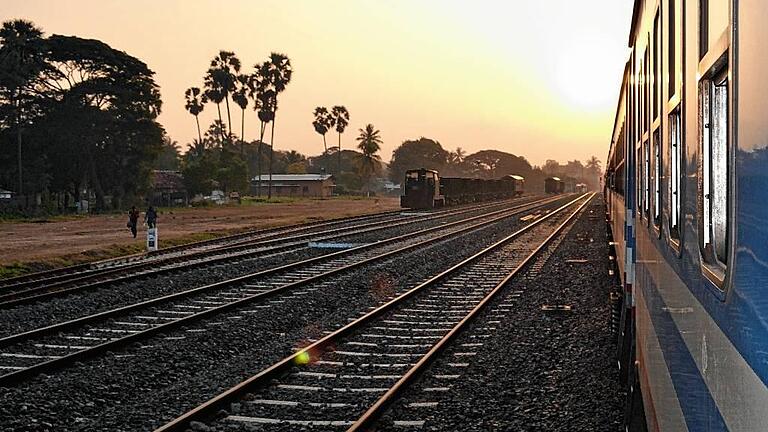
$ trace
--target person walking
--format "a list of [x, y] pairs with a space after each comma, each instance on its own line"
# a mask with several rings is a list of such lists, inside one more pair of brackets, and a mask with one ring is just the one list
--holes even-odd
[[139, 212], [137, 211], [135, 206], [132, 206], [129, 212], [129, 220], [127, 226], [129, 227], [134, 239], [137, 237], [137, 225], [139, 216]]
[[145, 221], [149, 229], [150, 228], [151, 229], [156, 227], [157, 218], [157, 214], [153, 206], [150, 206], [147, 210], [145, 214]]

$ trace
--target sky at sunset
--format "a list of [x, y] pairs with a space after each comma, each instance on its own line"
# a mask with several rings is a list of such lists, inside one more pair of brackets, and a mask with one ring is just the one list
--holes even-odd
[[[235, 52], [249, 71], [272, 51], [288, 54], [295, 70], [292, 81], [281, 97], [277, 116], [275, 148], [296, 150], [309, 155], [322, 153], [322, 138], [312, 130], [312, 112], [315, 106], [345, 105], [351, 113], [350, 127], [342, 138], [345, 149], [354, 146], [358, 129], [371, 122], [380, 130], [384, 140], [381, 156], [387, 161], [400, 142], [424, 136], [438, 140], [448, 151], [460, 147], [468, 151], [496, 149], [524, 156], [533, 164], [542, 164], [547, 159], [584, 160], [593, 155], [604, 161], [610, 137], [619, 86], [627, 51], [626, 44], [632, 9], [632, 0], [451, 1], [447, 0], [204, 1], [200, 0], [2, 0], [0, 19], [26, 18], [48, 33], [99, 39], [144, 61], [155, 73], [165, 103], [159, 120], [172, 138], [184, 146], [196, 136], [195, 119], [185, 111], [183, 93], [188, 86], [200, 86], [209, 62], [221, 48]], [[254, 111], [246, 112], [245, 139], [257, 139], [258, 125]], [[215, 118], [215, 105], [208, 105], [200, 118], [204, 129]], [[240, 134], [240, 111], [233, 111], [233, 129]], [[329, 146], [336, 142], [336, 135], [328, 134]]]

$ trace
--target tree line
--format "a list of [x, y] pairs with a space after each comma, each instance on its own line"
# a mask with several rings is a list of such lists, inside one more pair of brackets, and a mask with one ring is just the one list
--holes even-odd
[[70, 36], [53, 35], [45, 37], [42, 31], [28, 20], [5, 21], [0, 28], [0, 184], [13, 190], [19, 195], [55, 208], [69, 207], [71, 198], [78, 202], [83, 191], [93, 191], [96, 208], [120, 208], [146, 188], [152, 163], [160, 152], [164, 130], [157, 120], [162, 105], [159, 89], [154, 80], [154, 72], [141, 61], [100, 41]]
[[[0, 28], [0, 187], [12, 189], [30, 205], [57, 211], [69, 209], [77, 202], [95, 197], [90, 210], [120, 209], [140, 202], [148, 190], [151, 169], [180, 170], [190, 195], [209, 194], [213, 189], [250, 193], [252, 177], [256, 179], [254, 193], [272, 197], [272, 173], [334, 174], [338, 193], [369, 193], [375, 189], [374, 179], [388, 176], [394, 184], [400, 183], [407, 169], [418, 167], [438, 169], [443, 175], [492, 178], [510, 174], [525, 175], [533, 189], [548, 174], [584, 179], [596, 189], [600, 168], [596, 157], [584, 163], [575, 160], [563, 165], [551, 160], [541, 167], [532, 167], [524, 157], [487, 149], [470, 155], [460, 148], [447, 152], [437, 141], [427, 138], [404, 141], [394, 152], [388, 166], [381, 161], [382, 134], [372, 123], [358, 129], [355, 149], [344, 149], [342, 138], [350, 123], [350, 111], [342, 104], [315, 107], [311, 126], [322, 138], [322, 152], [313, 157], [275, 146], [276, 123], [280, 97], [290, 83], [294, 72], [288, 55], [274, 52], [248, 69], [234, 52], [222, 50], [211, 60], [199, 83], [184, 91], [184, 108], [194, 117], [197, 138], [187, 145], [185, 153], [157, 121], [162, 105], [159, 88], [154, 79], [154, 72], [142, 61], [97, 40], [57, 35], [44, 36], [43, 31], [25, 19], [4, 22]], [[215, 121], [203, 129], [199, 117], [208, 106], [216, 109]], [[246, 123], [258, 124], [254, 139], [246, 140]], [[336, 145], [328, 146], [327, 133], [336, 133]], [[239, 135], [232, 120], [239, 113]], [[262, 174], [266, 174], [266, 184], [261, 184]]]

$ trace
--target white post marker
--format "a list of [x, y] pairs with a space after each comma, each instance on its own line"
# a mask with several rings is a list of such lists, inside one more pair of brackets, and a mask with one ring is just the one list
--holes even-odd
[[158, 250], [158, 238], [157, 227], [153, 228], [149, 228], [147, 231], [147, 251], [154, 251]]

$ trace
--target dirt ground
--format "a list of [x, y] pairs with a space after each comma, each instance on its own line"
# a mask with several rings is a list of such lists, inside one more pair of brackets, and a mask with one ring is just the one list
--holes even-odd
[[[146, 228], [140, 224], [138, 239], [133, 239], [127, 226], [127, 212], [126, 215], [96, 215], [59, 221], [9, 222], [0, 223], [0, 236], [2, 243], [0, 250], [0, 266], [24, 263], [48, 263], [42, 267], [68, 264], [140, 251], [145, 241]], [[399, 208], [398, 198], [353, 199], [299, 200], [291, 202], [218, 207], [165, 209], [158, 215], [159, 245], [175, 244], [212, 237], [203, 233], [227, 234], [241, 231], [387, 211]], [[56, 259], [66, 258], [59, 264]]]

